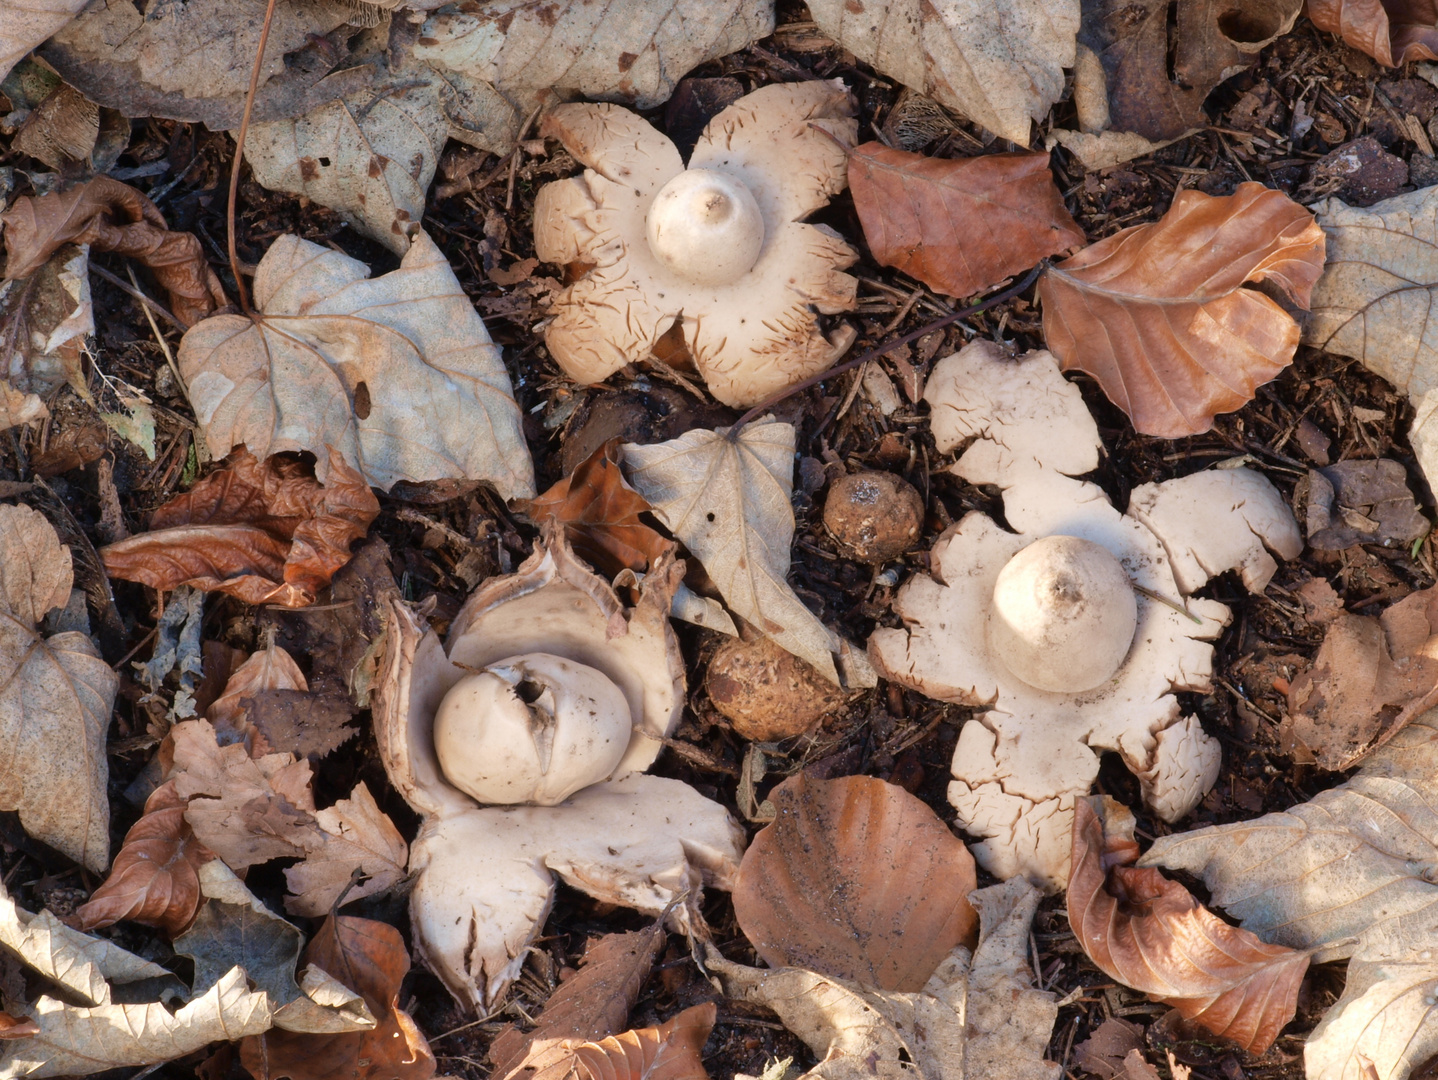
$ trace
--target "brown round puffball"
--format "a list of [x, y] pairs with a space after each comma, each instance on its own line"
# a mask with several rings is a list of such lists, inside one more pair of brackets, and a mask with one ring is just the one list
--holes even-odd
[[832, 484], [825, 505], [823, 523], [846, 555], [863, 562], [880, 563], [893, 559], [910, 550], [918, 542], [924, 515], [923, 499], [915, 488], [899, 476], [884, 471], [865, 471], [845, 476]]
[[758, 742], [772, 742], [805, 733], [825, 715], [843, 704], [847, 696], [808, 664], [765, 637], [748, 643], [732, 638], [713, 654], [706, 671], [706, 689], [713, 704], [741, 737]]

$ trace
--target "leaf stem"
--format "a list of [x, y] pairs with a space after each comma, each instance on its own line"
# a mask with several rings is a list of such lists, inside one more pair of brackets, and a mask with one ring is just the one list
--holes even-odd
[[727, 438], [734, 442], [743, 427], [783, 400], [819, 384], [828, 379], [856, 368], [888, 352], [911, 343], [950, 324], [992, 308], [1027, 290], [1048, 266], [1048, 260], [1042, 260], [1020, 282], [972, 306], [958, 310], [933, 321], [906, 335], [868, 351], [858, 357], [791, 386], [763, 401], [746, 412], [728, 429]]
[[276, 0], [268, 0], [246, 98], [242, 120], [236, 140], [236, 147], [229, 181], [227, 211], [227, 243], [228, 255], [242, 309], [247, 316], [254, 320], [255, 314], [251, 306], [248, 290], [241, 274], [235, 239], [235, 216], [239, 175], [245, 141], [250, 123], [264, 56], [276, 6]]

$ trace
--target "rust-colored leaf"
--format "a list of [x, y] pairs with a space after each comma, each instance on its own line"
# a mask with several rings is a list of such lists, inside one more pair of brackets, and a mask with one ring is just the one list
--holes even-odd
[[0, 1040], [27, 1038], [36, 1035], [40, 1034], [41, 1030], [34, 1020], [28, 1017], [16, 1017], [4, 1012], [0, 1012]]
[[567, 1059], [558, 1061], [540, 1074], [547, 1080], [560, 1080], [572, 1074], [577, 1080], [710, 1080], [702, 1062], [702, 1048], [715, 1023], [718, 1008], [712, 1002], [688, 1008], [657, 1027], [634, 1029], [594, 1042], [581, 1043], [570, 1048]]
[[1263, 1053], [1294, 1015], [1299, 987], [1311, 954], [1265, 943], [1252, 933], [1227, 924], [1201, 905], [1187, 889], [1152, 869], [1131, 867], [1138, 855], [1130, 811], [1105, 796], [1077, 800], [1072, 862], [1067, 898], [1069, 920], [1080, 945], [1095, 964], [1112, 978], [1178, 1010], [1184, 1017], [1254, 1053]]
[[378, 1025], [367, 1031], [332, 1034], [309, 1034], [273, 1029], [262, 1035], [245, 1037], [240, 1044], [241, 1062], [257, 1080], [397, 1080], [426, 1080], [436, 1072], [436, 1064], [427, 1042], [408, 1015], [398, 1007], [398, 992], [411, 963], [400, 931], [386, 924], [366, 918], [330, 915], [306, 948], [300, 965], [313, 964], [361, 995]]
[[245, 660], [229, 677], [220, 696], [211, 704], [205, 714], [214, 726], [220, 742], [243, 741], [252, 757], [261, 757], [276, 750], [289, 751], [289, 746], [275, 746], [250, 722], [248, 702], [266, 690], [308, 691], [308, 685], [304, 675], [288, 652], [272, 643], [268, 648], [257, 651]]
[[1305, 13], [1320, 30], [1340, 35], [1346, 43], [1372, 57], [1383, 65], [1394, 67], [1413, 60], [1438, 60], [1438, 5], [1432, 0], [1308, 0]]
[[6, 277], [24, 279], [36, 271], [58, 247], [66, 243], [90, 244], [93, 249], [133, 257], [144, 263], [168, 292], [172, 313], [185, 325], [190, 327], [228, 302], [219, 281], [206, 260], [199, 239], [190, 233], [168, 231], [164, 216], [142, 192], [103, 175], [67, 191], [19, 198], [1, 217], [7, 248]]
[[280, 454], [261, 462], [242, 447], [228, 459], [227, 467], [205, 478], [192, 489], [153, 512], [150, 531], [100, 549], [108, 573], [113, 577], [140, 582], [160, 590], [171, 590], [181, 584], [228, 593], [248, 603], [303, 607], [311, 603], [337, 570], [350, 560], [350, 543], [363, 537], [379, 510], [378, 501], [359, 475], [331, 448], [329, 483], [321, 486], [300, 460]]
[[124, 919], [160, 928], [173, 937], [181, 933], [191, 923], [203, 899], [197, 870], [216, 856], [195, 837], [184, 816], [187, 800], [179, 796], [172, 781], [158, 787], [147, 799], [142, 817], [129, 829], [105, 881], [75, 914], [77, 928], [85, 931], [106, 927]]
[[966, 847], [922, 801], [897, 786], [867, 776], [818, 781], [798, 773], [768, 795], [778, 813], [775, 821], [759, 833], [744, 855], [734, 896], [736, 916], [743, 931], [770, 967], [792, 966], [886, 990], [917, 992], [956, 945], [975, 943], [978, 919], [967, 895], [976, 887], [974, 863]]
[[1093, 374], [1111, 401], [1126, 412], [1140, 433], [1173, 438], [1207, 431], [1217, 413], [1238, 409], [1251, 399], [1257, 386], [1273, 378], [1291, 362], [1299, 339], [1299, 326], [1279, 304], [1248, 284], [1267, 281], [1303, 309], [1324, 266], [1324, 235], [1311, 213], [1280, 192], [1250, 181], [1227, 197], [1211, 197], [1189, 189], [1181, 192], [1159, 222], [1131, 227], [1097, 242], [1045, 273], [1039, 284], [1045, 342], [1066, 369]]
[[602, 574], [611, 578], [624, 568], [643, 573], [672, 543], [639, 518], [640, 513], [652, 510], [652, 506], [629, 485], [618, 464], [621, 439], [610, 439], [566, 476], [537, 498], [519, 503], [519, 508], [539, 525], [550, 519], [563, 525], [573, 549]]
[[1010, 153], [959, 159], [932, 158], [871, 142], [858, 146], [848, 158], [848, 180], [869, 247], [879, 264], [895, 267], [943, 293], [961, 298], [978, 293], [1048, 257], [1082, 246], [1087, 240], [1068, 212], [1053, 181], [1047, 153]]

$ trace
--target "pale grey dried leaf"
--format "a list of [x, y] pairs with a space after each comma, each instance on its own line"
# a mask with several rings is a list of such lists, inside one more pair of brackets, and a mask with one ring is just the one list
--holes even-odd
[[67, 380], [80, 380], [79, 342], [94, 331], [92, 298], [89, 285], [87, 245], [66, 244], [62, 246], [30, 277], [0, 281], [0, 362], [7, 377], [6, 407], [14, 426], [46, 415], [41, 399]]
[[505, 498], [533, 496], [533, 466], [522, 434], [520, 413], [498, 351], [438, 246], [420, 230], [397, 270], [370, 280], [364, 263], [291, 235], [279, 237], [261, 261], [254, 280], [255, 321], [236, 315], [211, 316], [183, 337], [177, 358], [211, 453], [219, 458], [241, 443], [260, 459], [288, 449], [317, 453], [316, 473], [322, 484], [328, 475], [324, 447], [332, 447], [372, 485], [388, 490], [397, 482], [458, 478], [490, 481]]
[[4, 78], [26, 54], [68, 23], [86, 4], [88, 0], [0, 0], [0, 79]]
[[837, 638], [799, 599], [786, 582], [794, 524], [791, 502], [795, 439], [793, 426], [770, 419], [750, 423], [732, 440], [726, 430], [693, 430], [669, 442], [650, 445], [624, 444], [623, 453], [630, 484], [651, 504], [656, 514], [699, 560], [731, 610], [781, 646], [800, 657], [837, 685], [839, 681], [832, 654], [840, 647]]

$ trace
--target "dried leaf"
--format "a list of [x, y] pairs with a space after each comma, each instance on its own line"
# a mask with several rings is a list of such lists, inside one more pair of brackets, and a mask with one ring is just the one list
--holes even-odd
[[435, 1073], [436, 1063], [425, 1039], [398, 1004], [400, 985], [410, 966], [408, 951], [399, 930], [383, 923], [355, 917], [329, 915], [305, 950], [303, 962], [321, 968], [359, 995], [378, 1022], [371, 1030], [331, 1034], [303, 1034], [277, 1029], [240, 1041], [240, 1060], [257, 1080], [276, 1080], [282, 1076], [298, 1080], [426, 1080]]
[[1050, 172], [1049, 154], [1002, 154], [956, 159], [933, 158], [894, 149], [875, 142], [859, 145], [848, 158], [848, 180], [871, 253], [881, 265], [893, 266], [941, 292], [963, 298], [989, 288], [1045, 258], [1083, 245], [1087, 240], [1066, 209]]
[[66, 381], [84, 386], [79, 345], [85, 336], [94, 332], [93, 307], [89, 284], [87, 248], [64, 243], [29, 277], [0, 280], [0, 355], [7, 378], [0, 383], [4, 396], [4, 428], [43, 418], [49, 413], [41, 400]]
[[272, 643], [268, 647], [251, 655], [230, 674], [221, 693], [208, 708], [205, 715], [214, 727], [218, 742], [226, 744], [242, 740], [251, 757], [260, 757], [278, 750], [287, 752], [291, 749], [285, 745], [276, 746], [255, 729], [248, 716], [249, 710], [245, 702], [268, 690], [291, 690], [304, 692], [309, 689], [305, 677], [288, 652]]
[[[265, 0], [198, 0], [157, 8], [126, 0], [99, 0], [52, 38], [42, 54], [64, 79], [92, 100], [130, 116], [153, 116], [204, 123], [213, 131], [237, 129], [264, 19]], [[346, 23], [368, 21], [343, 0], [280, 0], [276, 7], [254, 107], [255, 123], [296, 116], [368, 83], [374, 73], [369, 67], [343, 65], [354, 29]]]
[[[396, 271], [369, 281], [365, 264], [294, 236], [279, 237], [260, 262], [254, 281], [254, 301], [262, 317], [217, 316], [190, 330], [182, 340], [177, 359], [212, 454], [220, 458], [242, 443], [260, 458], [284, 451], [337, 449], [367, 483], [387, 491], [397, 482], [460, 478], [490, 481], [504, 497], [530, 497], [533, 492], [533, 471], [508, 377], [498, 352], [441, 251], [420, 231]], [[327, 481], [328, 461], [316, 464], [319, 480]]]
[[33, 1020], [27, 1017], [15, 1017], [0, 1011], [0, 1040], [21, 1038], [39, 1034], [41, 1029]]
[[1292, 27], [1302, 6], [1302, 0], [1247, 0], [1240, 7], [1204, 0], [1101, 0], [1086, 4], [1078, 41], [1098, 57], [1105, 73], [1109, 124], [1117, 131], [1134, 133], [1150, 140], [1175, 139], [1209, 122], [1202, 110], [1203, 101], [1218, 84], [1257, 62], [1259, 50]]
[[832, 682], [839, 682], [832, 655], [838, 646], [837, 637], [804, 606], [786, 582], [794, 524], [791, 502], [795, 439], [794, 427], [771, 419], [750, 423], [731, 440], [727, 429], [690, 431], [671, 441], [647, 446], [624, 444], [623, 455], [631, 484], [653, 506], [655, 514], [701, 563], [729, 607], [765, 635], [804, 660]]
[[0, 0], [0, 79], [4, 78], [24, 56], [64, 26], [86, 5], [87, 0]]
[[332, 752], [358, 734], [357, 729], [349, 725], [355, 714], [354, 702], [350, 697], [288, 690], [265, 690], [245, 699], [247, 721], [260, 745], [280, 748], [299, 757], [320, 758]]
[[1130, 1055], [1145, 1046], [1143, 1029], [1136, 1024], [1118, 1017], [1111, 1017], [1098, 1026], [1090, 1038], [1074, 1046], [1075, 1062], [1082, 1070], [1095, 1074], [1102, 1080], [1133, 1080], [1125, 1076]]
[[1300, 336], [1297, 324], [1276, 302], [1246, 284], [1265, 280], [1303, 308], [1322, 269], [1324, 237], [1309, 212], [1279, 192], [1253, 182], [1241, 184], [1233, 196], [1211, 197], [1190, 189], [1180, 192], [1162, 220], [1116, 232], [1046, 272], [1039, 284], [1046, 341], [1065, 369], [1089, 372], [1141, 433], [1171, 438], [1208, 431], [1216, 413], [1235, 410], [1252, 398], [1255, 388], [1290, 364]]
[[728, 996], [768, 1007], [813, 1051], [821, 1063], [805, 1075], [805, 1080], [872, 1080], [876, 1076], [907, 1076], [917, 1080], [1057, 1080], [1063, 1073], [1058, 1064], [1042, 1060], [1058, 1010], [1054, 995], [1033, 989], [1027, 955], [1030, 923], [1042, 894], [1019, 876], [1005, 883], [970, 894], [982, 920], [979, 945], [972, 958], [962, 945], [945, 959], [920, 993], [879, 991], [797, 968], [753, 969], [723, 960], [712, 948], [706, 964], [719, 977]]
[[66, 191], [19, 198], [1, 217], [7, 248], [6, 275], [11, 278], [26, 278], [36, 272], [62, 244], [90, 244], [94, 250], [130, 256], [145, 264], [168, 293], [173, 314], [188, 327], [228, 303], [218, 279], [209, 266], [198, 238], [187, 232], [169, 232], [164, 217], [149, 199], [136, 189], [103, 175]]
[[1310, 546], [1319, 550], [1340, 550], [1362, 542], [1407, 547], [1430, 531], [1430, 523], [1420, 512], [1407, 481], [1407, 471], [1400, 462], [1385, 458], [1374, 460], [1345, 460], [1319, 470], [1310, 470], [1306, 528]]
[[1042, 120], [1064, 89], [1064, 68], [1074, 67], [1075, 38], [1080, 22], [1079, 0], [963, 0], [937, 5], [917, 0], [868, 4], [847, 0], [815, 0], [808, 7], [820, 30], [866, 63], [987, 128], [996, 135], [1024, 146], [1029, 142], [1032, 121]]
[[27, 506], [0, 505], [0, 684], [0, 809], [18, 810], [24, 830], [95, 872], [103, 872], [109, 863], [106, 734], [119, 680], [88, 636], [75, 630], [41, 638], [37, 626], [48, 610], [66, 605], [72, 582], [71, 557], [46, 519]]
[[270, 603], [293, 607], [308, 605], [349, 559], [351, 542], [363, 537], [379, 509], [378, 501], [363, 480], [331, 449], [327, 484], [319, 484], [300, 461], [278, 456], [260, 461], [243, 447], [222, 468], [153, 513], [150, 530], [100, 549], [109, 576], [138, 581], [164, 591], [184, 585], [227, 593], [253, 604]]
[[1413, 60], [1438, 60], [1438, 8], [1428, 0], [1307, 0], [1305, 13], [1318, 29], [1341, 36], [1347, 44], [1367, 54], [1385, 66], [1396, 67]]
[[293, 896], [286, 899], [286, 909], [295, 915], [317, 917], [329, 910], [351, 883], [354, 869], [359, 868], [368, 880], [348, 890], [349, 901], [393, 888], [405, 878], [408, 847], [390, 818], [380, 810], [365, 783], [357, 783], [349, 799], [342, 799], [329, 808], [317, 811], [314, 818], [325, 835], [323, 842], [312, 846], [306, 861], [285, 870], [286, 881]]
[[1253, 1053], [1263, 1053], [1295, 1014], [1299, 986], [1309, 963], [1309, 953], [1264, 943], [1257, 936], [1224, 923], [1196, 901], [1186, 888], [1154, 871], [1130, 866], [1139, 852], [1132, 836], [1133, 819], [1128, 810], [1104, 795], [1076, 801], [1072, 865], [1067, 899], [1070, 924], [1085, 953], [1107, 975], [1177, 1009], [1185, 1018]]
[[662, 922], [656, 922], [641, 930], [607, 935], [589, 942], [577, 973], [559, 984], [539, 1015], [538, 1026], [526, 1034], [511, 1026], [497, 1036], [488, 1050], [495, 1080], [532, 1076], [536, 1059], [551, 1048], [569, 1043], [600, 1040], [624, 1029], [639, 993], [667, 939]]
[[688, 1008], [659, 1026], [632, 1030], [594, 1042], [581, 1043], [567, 1048], [565, 1059], [556, 1062], [541, 1074], [550, 1080], [572, 1076], [580, 1080], [710, 1080], [702, 1062], [702, 1049], [716, 1021], [717, 1006], [711, 1002]]
[[1433, 420], [1438, 404], [1438, 352], [1426, 328], [1438, 283], [1438, 267], [1430, 256], [1438, 236], [1438, 187], [1427, 187], [1359, 210], [1333, 197], [1314, 206], [1326, 235], [1327, 266], [1313, 293], [1312, 316], [1304, 331], [1304, 342], [1333, 353], [1353, 357], [1409, 396], [1416, 414], [1408, 433], [1418, 462], [1431, 483], [1438, 481], [1438, 426]]
[[39, 160], [51, 169], [61, 170], [86, 160], [95, 148], [100, 132], [100, 108], [72, 88], [62, 83], [35, 108], [16, 133], [12, 143], [13, 149]]
[[1438, 852], [1432, 806], [1438, 799], [1438, 713], [1430, 712], [1418, 718], [1365, 761], [1352, 779], [1288, 810], [1251, 820], [1160, 838], [1141, 862], [1196, 873], [1210, 890], [1212, 901], [1265, 941], [1314, 952], [1315, 963], [1351, 957], [1344, 993], [1307, 1040], [1305, 1054], [1308, 1080], [1350, 1080], [1364, 1075], [1365, 1061], [1372, 1063], [1377, 1080], [1402, 1080], [1438, 1051], [1438, 1015], [1431, 1004], [1438, 989], [1438, 962], [1432, 947], [1438, 918], [1438, 887], [1432, 880]]
[[620, 441], [617, 437], [606, 442], [577, 467], [540, 496], [519, 505], [518, 509], [542, 526], [547, 520], [562, 524], [573, 549], [603, 575], [611, 579], [623, 568], [644, 573], [672, 544], [638, 517], [654, 508], [628, 484], [619, 466]]
[[127, 833], [107, 879], [75, 913], [78, 928], [87, 931], [129, 920], [160, 928], [172, 937], [179, 935], [192, 921], [202, 900], [197, 870], [215, 854], [198, 841], [184, 818], [186, 801], [177, 795], [173, 783], [166, 783], [157, 788], [145, 802], [143, 815]]
[[975, 943], [979, 919], [966, 897], [976, 886], [974, 863], [966, 848], [924, 803], [901, 788], [871, 777], [848, 777], [830, 781], [808, 778], [801, 772], [775, 788], [768, 796], [779, 816], [756, 836], [744, 855], [734, 896], [735, 914], [741, 928], [769, 967], [801, 967], [828, 976], [884, 990], [918, 992], [955, 946]]

